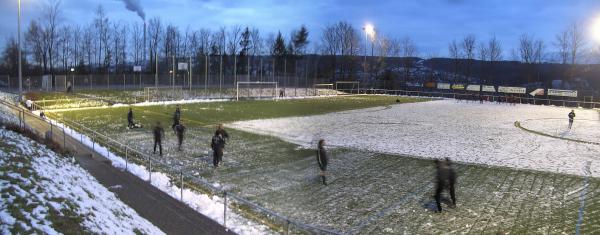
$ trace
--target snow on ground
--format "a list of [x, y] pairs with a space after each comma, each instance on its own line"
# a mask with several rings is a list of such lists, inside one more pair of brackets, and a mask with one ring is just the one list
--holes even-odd
[[[513, 125], [515, 121], [534, 120], [546, 118], [560, 118], [564, 123], [549, 123], [543, 126], [548, 129], [558, 128], [560, 133], [566, 129], [568, 108], [530, 105], [509, 106], [505, 104], [487, 103], [466, 103], [453, 100], [441, 100], [437, 101], [394, 105], [389, 108], [373, 108], [313, 116], [233, 122], [230, 127], [262, 134], [272, 135], [306, 147], [312, 147], [317, 139], [324, 138], [328, 145], [354, 148], [386, 153], [414, 156], [424, 158], [438, 158], [449, 157], [455, 161], [480, 164], [581, 175], [585, 175], [584, 168], [587, 161], [591, 162], [591, 176], [600, 177], [600, 169], [594, 166], [600, 165], [600, 160], [596, 156], [600, 150], [600, 146], [580, 143], [541, 136], [521, 130]], [[598, 111], [577, 109], [577, 118], [591, 122], [599, 122]], [[584, 122], [577, 122], [571, 133], [584, 133], [578, 135], [587, 136], [598, 131], [579, 127]]]
[[[150, 173], [146, 167], [130, 162], [126, 163], [125, 159], [109, 151], [104, 147], [92, 142], [90, 138], [75, 131], [67, 127], [64, 127], [67, 135], [79, 140], [83, 143], [111, 161], [113, 166], [118, 168], [125, 169], [142, 179], [149, 181], [152, 185], [176, 199], [181, 200], [188, 205], [193, 209], [221, 224], [223, 224], [224, 213], [223, 208], [224, 199], [218, 195], [209, 196], [186, 188], [183, 191], [183, 196], [181, 194], [181, 188], [172, 182], [178, 182], [177, 179], [172, 180], [167, 174], [159, 172], [154, 172]], [[268, 227], [238, 215], [229, 205], [226, 212], [227, 218], [227, 228], [238, 234], [271, 234], [272, 232]], [[50, 120], [58, 127], [63, 128], [63, 124]], [[218, 183], [211, 186], [219, 188]]]
[[[60, 217], [66, 218], [66, 223], [76, 223], [72, 225], [88, 232], [100, 234], [135, 234], [141, 232], [147, 234], [164, 234], [160, 230], [118, 199], [112, 192], [105, 188], [83, 169], [72, 162], [70, 158], [62, 157], [32, 140], [10, 131], [0, 128], [0, 164], [4, 167], [0, 175], [0, 188], [2, 196], [0, 206], [0, 232], [7, 235], [13, 231], [25, 231], [48, 234], [55, 234], [63, 232], [65, 222], [61, 223], [53, 223], [53, 219]], [[73, 232], [79, 229], [67, 230]]]
[[593, 119], [594, 114], [591, 114], [592, 119], [583, 119], [586, 117], [580, 116], [579, 112], [576, 111], [577, 118], [576, 116], [573, 126], [571, 130], [567, 129], [568, 123], [565, 118], [554, 118], [532, 119], [525, 120], [521, 122], [521, 126], [527, 129], [543, 133], [549, 135], [559, 137], [596, 143], [600, 143], [600, 121]]

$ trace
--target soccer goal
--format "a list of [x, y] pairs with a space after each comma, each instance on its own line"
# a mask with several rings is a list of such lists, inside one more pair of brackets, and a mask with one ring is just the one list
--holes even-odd
[[335, 89], [338, 95], [339, 94], [359, 94], [360, 90], [360, 83], [357, 81], [337, 81], [335, 84]]
[[274, 98], [278, 97], [278, 82], [258, 82], [260, 81], [248, 82], [241, 81], [236, 83], [236, 100], [242, 99], [259, 98]]
[[144, 96], [146, 101], [148, 102], [159, 101], [163, 101], [180, 100], [184, 98], [184, 91], [182, 86], [165, 86], [161, 87], [145, 87], [144, 90]]
[[334, 89], [334, 84], [332, 83], [328, 83], [330, 84], [314, 84], [313, 87], [314, 92], [314, 96], [324, 96], [335, 95], [336, 93], [336, 91]]
[[58, 91], [63, 92], [67, 91], [67, 87], [68, 85], [66, 77], [66, 75], [55, 75], [55, 91]]

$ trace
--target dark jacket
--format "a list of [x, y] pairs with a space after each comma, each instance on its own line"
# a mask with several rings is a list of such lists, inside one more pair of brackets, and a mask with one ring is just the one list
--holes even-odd
[[229, 136], [227, 132], [223, 129], [218, 129], [215, 131], [215, 135], [219, 135], [220, 134], [224, 141], [228, 140], [229, 138]]
[[178, 137], [179, 138], [183, 138], [183, 134], [185, 133], [186, 129], [186, 127], [181, 124], [175, 126], [175, 130]]
[[570, 112], [568, 115], [569, 119], [572, 120], [573, 120], [575, 116], [576, 116], [574, 112]]
[[451, 186], [455, 184], [456, 180], [456, 174], [454, 170], [451, 166], [443, 164], [439, 164], [437, 168], [437, 180], [438, 186]]
[[153, 130], [154, 140], [157, 141], [161, 141], [163, 136], [164, 136], [164, 129], [162, 127], [158, 126], [156, 126], [156, 128], [155, 126]]
[[180, 121], [181, 116], [181, 112], [180, 109], [176, 109], [175, 113], [174, 114], [173, 119], [174, 125], [178, 125]]
[[225, 145], [225, 142], [221, 135], [214, 135], [211, 141], [211, 147], [215, 152], [218, 151], [222, 151]]
[[130, 110], [127, 115], [127, 120], [130, 122], [134, 121], [133, 120], [133, 112]]
[[320, 169], [324, 171], [327, 169], [328, 159], [326, 151], [324, 147], [319, 147], [319, 149], [317, 151], [317, 158], [318, 164]]

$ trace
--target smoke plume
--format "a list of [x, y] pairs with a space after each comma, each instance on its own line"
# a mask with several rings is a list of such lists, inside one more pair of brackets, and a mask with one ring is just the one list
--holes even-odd
[[123, 1], [125, 3], [125, 7], [129, 10], [137, 13], [137, 15], [141, 17], [144, 21], [145, 19], [145, 13], [140, 3], [140, 0], [120, 0]]

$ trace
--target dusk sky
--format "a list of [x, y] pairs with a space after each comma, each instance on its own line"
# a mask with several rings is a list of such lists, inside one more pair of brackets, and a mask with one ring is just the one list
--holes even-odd
[[[517, 46], [519, 34], [527, 33], [544, 40], [550, 52], [553, 48], [556, 33], [566, 28], [568, 24], [577, 21], [582, 22], [589, 37], [588, 48], [598, 43], [591, 38], [590, 29], [593, 21], [600, 17], [600, 1], [596, 0], [429, 0], [410, 1], [308, 0], [231, 0], [227, 1], [205, 0], [139, 0], [145, 12], [147, 19], [158, 16], [164, 21], [179, 25], [183, 31], [188, 26], [195, 29], [202, 28], [216, 29], [222, 26], [238, 25], [258, 27], [263, 36], [279, 30], [286, 34], [304, 24], [310, 29], [310, 42], [320, 42], [321, 30], [327, 25], [343, 20], [352, 24], [359, 30], [367, 23], [373, 23], [378, 33], [396, 37], [411, 37], [417, 44], [420, 56], [447, 56], [448, 43], [454, 39], [459, 39], [468, 34], [473, 34], [480, 40], [487, 40], [493, 33], [501, 41], [504, 52], [504, 59], [512, 59], [510, 51]], [[140, 21], [136, 13], [126, 10], [124, 2], [117, 0], [62, 0], [62, 24], [86, 24], [92, 21], [95, 10], [99, 4], [104, 5], [110, 20], [129, 22]], [[2, 47], [6, 38], [16, 34], [17, 22], [17, 0], [0, 0], [0, 35]], [[39, 18], [43, 0], [22, 0], [23, 30], [31, 19]]]

